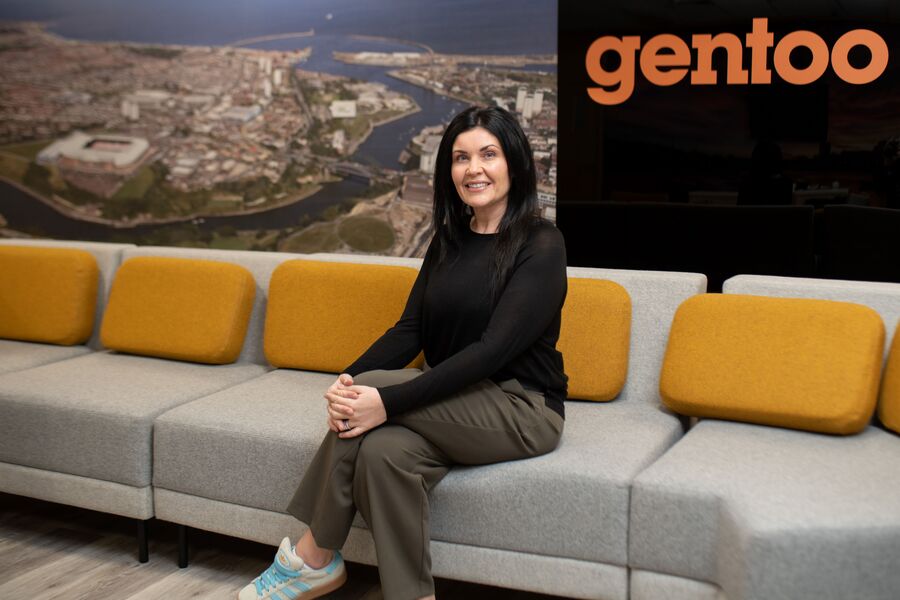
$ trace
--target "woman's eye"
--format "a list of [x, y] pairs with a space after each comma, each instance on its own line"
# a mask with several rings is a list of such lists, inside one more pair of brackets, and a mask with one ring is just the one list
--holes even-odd
[[461, 155], [457, 155], [455, 159], [458, 162], [463, 162], [468, 159], [466, 155], [459, 154]]
[[496, 156], [496, 152], [492, 151], [489, 151], [484, 153], [484, 157], [487, 158], [493, 158]]

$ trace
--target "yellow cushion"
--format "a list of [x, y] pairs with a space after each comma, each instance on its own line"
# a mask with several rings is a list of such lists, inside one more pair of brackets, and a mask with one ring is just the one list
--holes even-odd
[[130, 353], [211, 364], [233, 363], [239, 355], [243, 344], [256, 291], [254, 279], [248, 270], [238, 265], [216, 261], [161, 257], [136, 257], [127, 260], [121, 265], [114, 280], [101, 329], [101, 342], [108, 348]]
[[94, 256], [86, 251], [75, 249], [14, 246], [0, 246], [0, 338], [66, 345], [83, 344], [90, 336], [93, 329], [99, 276], [99, 270]]
[[856, 433], [866, 426], [874, 411], [884, 344], [884, 327], [880, 316], [872, 309], [862, 305], [824, 300], [736, 295], [707, 294], [689, 298], [676, 310], [661, 373], [660, 390], [664, 403], [673, 410], [685, 415], [726, 419], [821, 432], [843, 434]]
[[[337, 373], [348, 366], [400, 318], [417, 274], [415, 269], [398, 266], [326, 262], [299, 259], [284, 262], [277, 267], [270, 280], [264, 339], [264, 348], [267, 359], [273, 366]], [[421, 355], [412, 364], [421, 365]]]
[[631, 300], [626, 290], [620, 285], [609, 280], [569, 278], [567, 296], [562, 312], [560, 337], [557, 347], [563, 355], [565, 370], [568, 376], [568, 397], [576, 399], [606, 401], [614, 399], [624, 386], [627, 374], [630, 340], [631, 314]]
[[885, 370], [878, 410], [879, 419], [885, 426], [900, 434], [900, 324], [894, 334], [888, 361]]

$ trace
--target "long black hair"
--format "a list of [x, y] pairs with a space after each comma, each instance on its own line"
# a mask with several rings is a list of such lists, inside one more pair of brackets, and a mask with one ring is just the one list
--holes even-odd
[[519, 251], [528, 238], [529, 232], [538, 219], [537, 210], [536, 174], [532, 150], [525, 134], [515, 117], [503, 108], [473, 106], [458, 114], [449, 124], [439, 145], [435, 166], [434, 181], [433, 226], [438, 247], [439, 262], [443, 262], [451, 248], [457, 247], [460, 237], [470, 228], [471, 214], [456, 190], [451, 174], [453, 145], [458, 135], [477, 127], [483, 127], [498, 139], [507, 163], [510, 185], [506, 209], [498, 228], [491, 268], [490, 294], [492, 303], [496, 303]]

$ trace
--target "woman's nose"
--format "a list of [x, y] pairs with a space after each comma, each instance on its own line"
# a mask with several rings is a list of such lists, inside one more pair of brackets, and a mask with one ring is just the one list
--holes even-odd
[[482, 171], [482, 167], [480, 163], [477, 159], [471, 159], [467, 167], [467, 172], [471, 174], [474, 173], [479, 173]]

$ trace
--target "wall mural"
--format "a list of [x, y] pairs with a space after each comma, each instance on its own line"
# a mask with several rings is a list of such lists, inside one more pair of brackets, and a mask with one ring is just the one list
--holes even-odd
[[556, 2], [524, 0], [512, 12], [501, 2], [318, 0], [286, 3], [282, 0], [164, 1], [145, 6], [89, 0], [4, 2], [0, 19], [0, 237], [26, 236], [298, 252], [336, 251], [421, 256], [427, 244], [431, 212], [431, 176], [439, 138], [446, 123], [468, 104], [497, 104], [516, 112], [528, 134], [537, 158], [541, 208], [547, 218], [556, 219]]

